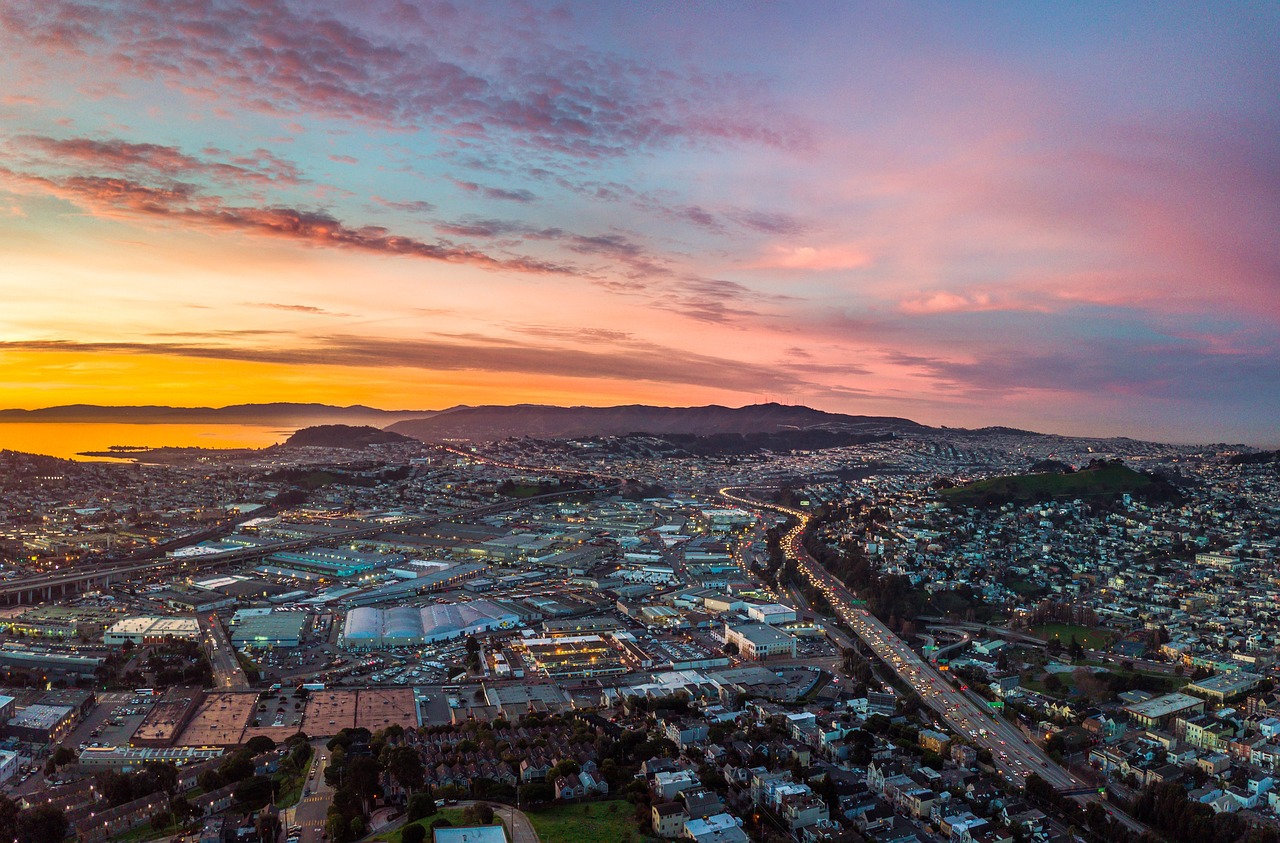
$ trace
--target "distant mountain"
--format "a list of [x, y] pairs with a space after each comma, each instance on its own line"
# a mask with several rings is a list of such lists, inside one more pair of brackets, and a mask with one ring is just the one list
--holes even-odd
[[372, 445], [406, 443], [418, 443], [416, 439], [397, 433], [368, 426], [357, 426], [334, 424], [308, 427], [299, 430], [292, 434], [282, 447], [300, 447], [313, 446], [335, 448], [359, 449]]
[[315, 403], [282, 403], [240, 404], [217, 408], [203, 407], [67, 405], [31, 410], [14, 409], [0, 410], [0, 422], [53, 423], [63, 422], [155, 424], [263, 424], [300, 427], [312, 424], [329, 423], [368, 424], [380, 427], [402, 420], [429, 416], [437, 411], [389, 411], [358, 405], [344, 407]]
[[830, 413], [805, 407], [772, 403], [733, 408], [716, 405], [680, 408], [633, 405], [600, 408], [533, 405], [460, 407], [442, 411], [429, 417], [396, 422], [386, 429], [429, 442], [451, 439], [489, 441], [511, 437], [570, 438], [593, 436], [619, 436], [634, 433], [710, 436], [724, 434], [742, 435], [791, 431], [823, 431], [871, 434], [920, 432], [932, 429], [907, 419]]

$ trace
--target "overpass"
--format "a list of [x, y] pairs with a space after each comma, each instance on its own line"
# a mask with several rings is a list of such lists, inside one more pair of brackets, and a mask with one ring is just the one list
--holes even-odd
[[[622, 484], [618, 482], [607, 485], [560, 491], [454, 511], [442, 516], [429, 516], [395, 524], [380, 524], [302, 539], [191, 557], [151, 559], [137, 558], [98, 565], [82, 570], [13, 579], [0, 583], [0, 603], [6, 605], [43, 603], [82, 590], [105, 587], [141, 574], [166, 574], [182, 576], [260, 560], [275, 553], [307, 549], [315, 546], [370, 537], [390, 532], [420, 529], [448, 522], [473, 518], [542, 501], [582, 494], [594, 494], [610, 490]], [[209, 531], [204, 531], [196, 537], [170, 542], [169, 546], [207, 538]], [[153, 554], [155, 550], [147, 550], [146, 556]]]

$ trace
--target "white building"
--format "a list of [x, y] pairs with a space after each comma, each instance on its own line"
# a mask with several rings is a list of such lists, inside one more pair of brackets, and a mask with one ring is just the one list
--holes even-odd
[[111, 626], [104, 634], [104, 643], [108, 646], [120, 646], [127, 642], [131, 642], [136, 645], [162, 643], [167, 638], [189, 640], [198, 640], [200, 636], [198, 619], [185, 617], [135, 617], [122, 620]]

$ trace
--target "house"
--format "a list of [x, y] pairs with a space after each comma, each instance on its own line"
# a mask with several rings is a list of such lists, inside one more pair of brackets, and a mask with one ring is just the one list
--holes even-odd
[[682, 791], [699, 787], [701, 783], [695, 773], [683, 770], [674, 772], [658, 772], [653, 777], [652, 788], [656, 796], [663, 801], [671, 801]]
[[667, 839], [672, 839], [683, 835], [686, 823], [689, 817], [684, 806], [676, 802], [664, 802], [653, 805], [651, 809], [651, 822], [654, 832], [660, 837]]
[[555, 799], [568, 801], [580, 798], [583, 794], [582, 789], [577, 776], [560, 776], [554, 781]]
[[691, 819], [685, 824], [684, 837], [699, 843], [748, 843], [748, 837], [738, 824], [738, 820], [727, 812], [704, 819]]
[[533, 759], [526, 759], [520, 762], [520, 778], [524, 782], [544, 781], [552, 766], [544, 761]]

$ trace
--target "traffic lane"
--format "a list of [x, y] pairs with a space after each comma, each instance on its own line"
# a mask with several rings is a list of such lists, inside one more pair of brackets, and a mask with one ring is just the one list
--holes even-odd
[[300, 829], [300, 843], [320, 843], [325, 835], [324, 826], [334, 789], [325, 783], [323, 771], [328, 762], [329, 752], [322, 741], [313, 742], [313, 757], [307, 781], [304, 785], [304, 794], [294, 813], [294, 822]]

